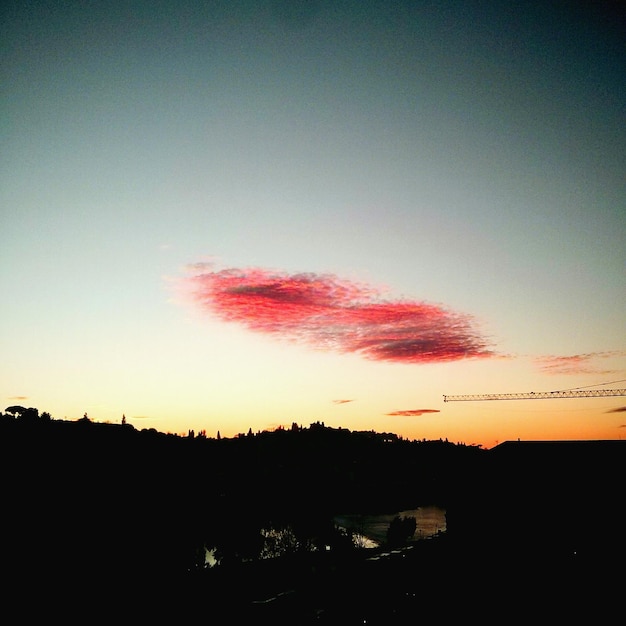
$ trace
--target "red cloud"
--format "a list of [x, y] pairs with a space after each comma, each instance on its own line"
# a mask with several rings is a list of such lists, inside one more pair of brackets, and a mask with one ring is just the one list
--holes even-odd
[[597, 352], [565, 356], [546, 356], [535, 359], [535, 361], [540, 368], [550, 374], [606, 374], [615, 373], [616, 370], [601, 369], [593, 365], [594, 360], [602, 358], [606, 358], [625, 355], [623, 351], [608, 351], [604, 352]]
[[414, 417], [424, 415], [422, 414], [437, 413], [441, 410], [425, 409], [415, 409], [413, 410], [400, 410], [391, 412], [386, 414], [388, 416], [403, 416]]
[[191, 268], [196, 272], [188, 279], [194, 301], [207, 311], [226, 321], [239, 323], [254, 331], [272, 335], [323, 349], [335, 350], [342, 353], [356, 353], [373, 360], [409, 363], [426, 363], [452, 361], [464, 358], [494, 356], [484, 340], [475, 330], [470, 316], [449, 311], [439, 306], [420, 302], [404, 301], [389, 302], [380, 299], [380, 290], [340, 279], [333, 275], [321, 275], [310, 273], [293, 275], [261, 269], [226, 269], [213, 272], [210, 266], [199, 264]]

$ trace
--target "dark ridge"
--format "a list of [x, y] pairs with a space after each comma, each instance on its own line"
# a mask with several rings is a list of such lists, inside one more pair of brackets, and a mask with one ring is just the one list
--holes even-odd
[[[6, 601], [24, 617], [91, 621], [94, 615], [133, 619], [169, 619], [180, 624], [198, 620], [198, 614], [229, 615], [214, 623], [266, 619], [276, 623], [403, 623], [417, 611], [435, 607], [452, 617], [461, 609], [505, 603], [519, 614], [538, 610], [557, 619], [581, 615], [581, 611], [595, 609], [595, 620], [620, 597], [626, 552], [623, 478], [626, 474], [626, 441], [506, 442], [490, 450], [442, 441], [407, 441], [391, 433], [357, 432], [316, 424], [218, 439], [190, 433], [187, 437], [137, 429], [129, 425], [56, 420], [33, 413], [0, 415], [0, 453], [3, 481], [2, 573]], [[332, 515], [348, 512], [391, 512], [436, 503], [447, 510], [447, 532], [440, 537], [411, 544], [395, 553], [371, 561], [372, 551], [354, 549], [332, 523]], [[258, 559], [260, 528], [290, 528], [304, 546], [326, 545], [322, 550], [299, 549], [273, 559]], [[218, 546], [220, 566], [205, 567], [204, 546]]]

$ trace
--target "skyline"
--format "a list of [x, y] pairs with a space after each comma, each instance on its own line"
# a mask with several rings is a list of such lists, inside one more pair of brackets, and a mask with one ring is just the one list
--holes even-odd
[[2, 128], [0, 288], [3, 294], [0, 394], [5, 403], [36, 407], [58, 418], [121, 422], [168, 432], [202, 431], [223, 436], [319, 421], [333, 427], [394, 433], [410, 439], [443, 439], [488, 447], [509, 439], [620, 439], [626, 425], [623, 398], [600, 398], [443, 404], [443, 395], [539, 392], [614, 385], [626, 379], [626, 163], [624, 9], [617, 3], [531, 3], [299, 2], [147, 2], [62, 5], [9, 2], [2, 8]]

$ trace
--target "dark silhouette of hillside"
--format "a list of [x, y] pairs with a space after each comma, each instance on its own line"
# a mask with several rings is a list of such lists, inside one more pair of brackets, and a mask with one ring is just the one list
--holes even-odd
[[[21, 610], [82, 619], [85, 603], [99, 613], [145, 619], [168, 614], [179, 623], [197, 618], [197, 612], [225, 611], [244, 620], [271, 619], [275, 623], [376, 623], [399, 623], [421, 607], [454, 597], [466, 603], [508, 601], [527, 611], [540, 605], [567, 615], [572, 603], [582, 608], [600, 596], [608, 607], [614, 582], [622, 582], [625, 551], [622, 481], [626, 448], [622, 442], [510, 442], [489, 450], [441, 441], [408, 441], [389, 433], [357, 432], [314, 424], [228, 438], [184, 437], [118, 424], [55, 420], [30, 408], [0, 415], [0, 452], [3, 480], [2, 572], [7, 599], [17, 600]], [[446, 535], [417, 543], [401, 553], [371, 560], [371, 552], [359, 550], [331, 519], [340, 512], [391, 512], [436, 502], [448, 510]], [[281, 555], [267, 559], [268, 528]], [[206, 549], [212, 549], [221, 564], [214, 568], [205, 567]], [[608, 577], [606, 564], [618, 574]]]
[[489, 566], [489, 574], [483, 578], [495, 596], [505, 600], [508, 607], [537, 607], [544, 619], [588, 619], [596, 623], [607, 623], [619, 605], [626, 579], [624, 569], [626, 562], [626, 509], [624, 500], [623, 479], [626, 474], [626, 441], [510, 441], [495, 447], [467, 472], [447, 513], [447, 524], [458, 574], [461, 578], [472, 575], [471, 563], [479, 560]]

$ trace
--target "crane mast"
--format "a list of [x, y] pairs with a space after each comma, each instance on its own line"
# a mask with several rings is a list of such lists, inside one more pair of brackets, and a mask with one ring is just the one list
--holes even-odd
[[511, 400], [544, 399], [570, 398], [626, 396], [626, 389], [602, 389], [600, 390], [572, 390], [545, 392], [537, 392], [515, 393], [462, 395], [443, 395], [444, 402], [461, 401]]

